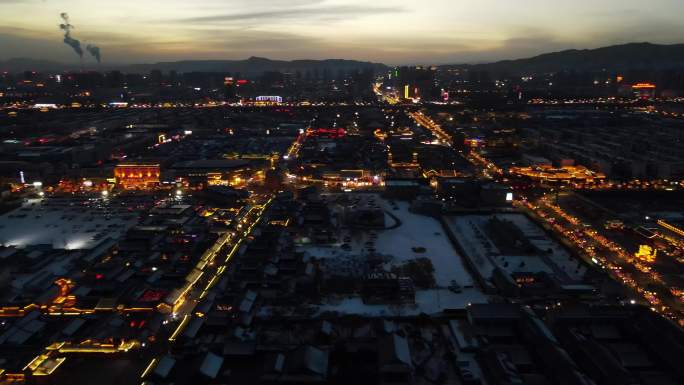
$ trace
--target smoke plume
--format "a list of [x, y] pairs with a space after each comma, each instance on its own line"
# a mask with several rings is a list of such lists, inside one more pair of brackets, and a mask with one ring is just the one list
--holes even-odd
[[83, 51], [80, 41], [76, 39], [71, 36], [71, 30], [75, 27], [69, 23], [69, 17], [67, 13], [61, 13], [60, 16], [64, 22], [59, 25], [60, 29], [64, 31], [64, 43], [68, 45], [82, 58], [84, 52]]
[[101, 52], [99, 47], [94, 45], [88, 44], [86, 47], [86, 49], [97, 61], [99, 64], [101, 61]]

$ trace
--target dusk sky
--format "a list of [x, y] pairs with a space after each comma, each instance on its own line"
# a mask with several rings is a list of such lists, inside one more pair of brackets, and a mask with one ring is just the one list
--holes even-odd
[[60, 13], [67, 12], [74, 27], [72, 34], [84, 46], [89, 43], [102, 47], [103, 63], [124, 63], [187, 59], [240, 59], [257, 56], [279, 59], [309, 59], [340, 58], [378, 61], [390, 64], [430, 64], [476, 62], [522, 57], [570, 48], [591, 48], [627, 42], [684, 43], [681, 15], [684, 8], [682, 0], [577, 0], [570, 1], [530, 0], [194, 0], [0, 0], [0, 59], [23, 57], [74, 62], [79, 58], [62, 40]]

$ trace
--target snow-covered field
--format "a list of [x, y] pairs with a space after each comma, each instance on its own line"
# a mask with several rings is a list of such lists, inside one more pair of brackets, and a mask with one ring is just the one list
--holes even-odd
[[[396, 211], [391, 203], [374, 194], [359, 194], [362, 199], [373, 199], [382, 208], [398, 218], [402, 225], [394, 229], [362, 231], [341, 230], [338, 244], [330, 246], [299, 245], [297, 250], [306, 252], [311, 257], [327, 259], [338, 259], [343, 263], [351, 263], [368, 254], [369, 248], [373, 248], [376, 253], [392, 257], [391, 261], [386, 264], [386, 269], [390, 270], [392, 266], [400, 265], [409, 260], [420, 258], [429, 258], [432, 262], [435, 272], [435, 280], [438, 287], [448, 287], [453, 279], [461, 286], [473, 285], [473, 281], [466, 269], [462, 258], [452, 245], [439, 222], [433, 218], [409, 212], [409, 203], [401, 201], [395, 201]], [[385, 213], [388, 226], [394, 225], [395, 221]], [[346, 238], [349, 249], [345, 250], [340, 247]], [[416, 252], [413, 248], [424, 248], [425, 252]], [[337, 262], [327, 261], [331, 265], [337, 265]]]
[[[379, 232], [375, 247], [379, 253], [392, 255], [399, 262], [422, 257], [426, 257], [431, 260], [435, 270], [435, 278], [437, 286], [447, 287], [453, 279], [460, 285], [472, 285], [473, 281], [466, 269], [462, 258], [453, 247], [439, 222], [433, 218], [409, 212], [409, 203], [402, 201], [395, 202], [399, 210], [393, 210], [389, 202], [380, 199], [380, 205], [400, 219], [402, 225], [395, 229]], [[422, 247], [427, 250], [422, 253], [416, 253], [411, 249], [415, 247]]]
[[[392, 203], [374, 194], [358, 194], [361, 199], [372, 199], [383, 209], [390, 213], [402, 222], [398, 228], [359, 231], [341, 230], [338, 235], [339, 243], [330, 247], [325, 246], [299, 245], [298, 250], [307, 252], [308, 256], [326, 259], [325, 264], [328, 269], [337, 271], [350, 272], [362, 265], [371, 247], [376, 253], [392, 257], [384, 266], [386, 270], [410, 260], [420, 258], [428, 258], [432, 261], [437, 289], [416, 290], [416, 305], [397, 306], [364, 304], [360, 297], [352, 297], [337, 301], [320, 304], [319, 312], [334, 311], [346, 314], [360, 314], [370, 316], [416, 315], [421, 313], [432, 314], [448, 309], [463, 309], [470, 303], [487, 303], [487, 296], [476, 288], [464, 288], [461, 293], [455, 293], [445, 288], [455, 281], [462, 286], [472, 286], [474, 281], [466, 269], [462, 258], [455, 249], [438, 221], [430, 217], [409, 212], [409, 203], [401, 201]], [[391, 227], [396, 221], [386, 213], [386, 224]], [[346, 251], [340, 247], [343, 242], [350, 247]], [[424, 252], [415, 248], [425, 248]]]

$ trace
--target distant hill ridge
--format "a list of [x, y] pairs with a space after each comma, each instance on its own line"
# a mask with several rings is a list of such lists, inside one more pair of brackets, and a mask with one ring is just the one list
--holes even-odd
[[448, 65], [442, 67], [467, 68], [495, 73], [509, 73], [514, 74], [559, 72], [564, 70], [587, 71], [614, 70], [660, 70], [678, 68], [684, 69], [684, 44], [663, 45], [648, 43], [631, 43], [592, 49], [577, 50], [573, 49], [539, 55], [534, 57], [514, 60], [505, 60], [492, 63], [471, 65], [466, 64], [458, 65]]
[[[663, 45], [648, 43], [630, 43], [593, 49], [575, 49], [543, 54], [529, 58], [501, 61], [483, 64], [465, 64], [443, 65], [442, 68], [464, 68], [501, 73], [518, 74], [556, 72], [564, 70], [589, 71], [612, 70], [658, 70], [684, 68], [684, 44]], [[258, 57], [251, 57], [244, 60], [191, 60], [125, 65], [107, 65], [106, 61], [100, 68], [93, 63], [86, 64], [82, 69], [89, 70], [118, 70], [128, 73], [148, 73], [155, 68], [166, 72], [174, 70], [180, 73], [189, 72], [222, 72], [239, 73], [243, 76], [256, 76], [268, 71], [291, 72], [318, 72], [322, 75], [324, 71], [329, 71], [330, 76], [336, 76], [339, 71], [371, 69], [377, 72], [388, 69], [385, 64], [362, 61], [339, 59], [313, 60], [275, 60]], [[19, 72], [27, 70], [44, 71], [56, 71], [81, 70], [78, 65], [26, 58], [15, 58], [0, 62], [0, 71]]]
[[[291, 72], [301, 72], [303, 76], [306, 71], [313, 72], [317, 71], [322, 75], [324, 71], [329, 71], [331, 76], [336, 76], [338, 71], [345, 71], [371, 69], [375, 71], [383, 71], [388, 68], [383, 64], [352, 60], [337, 59], [315, 60], [294, 60], [290, 61], [278, 60], [256, 57], [251, 57], [245, 60], [191, 60], [153, 63], [147, 64], [115, 65], [108, 65], [104, 63], [100, 68], [93, 63], [84, 64], [83, 70], [119, 70], [126, 73], [148, 73], [152, 70], [161, 70], [165, 72], [174, 70], [180, 73], [199, 72], [239, 73], [244, 76], [252, 76], [261, 74], [268, 71]], [[60, 63], [53, 61], [24, 58], [16, 58], [0, 62], [0, 71], [21, 72], [28, 70], [43, 71], [57, 71], [78, 70], [82, 69], [77, 65]]]

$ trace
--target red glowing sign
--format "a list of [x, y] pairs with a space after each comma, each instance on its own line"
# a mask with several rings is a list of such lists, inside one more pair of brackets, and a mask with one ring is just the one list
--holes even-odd
[[307, 136], [333, 138], [340, 138], [346, 136], [346, 131], [342, 128], [319, 128], [315, 129], [312, 129], [307, 132]]

